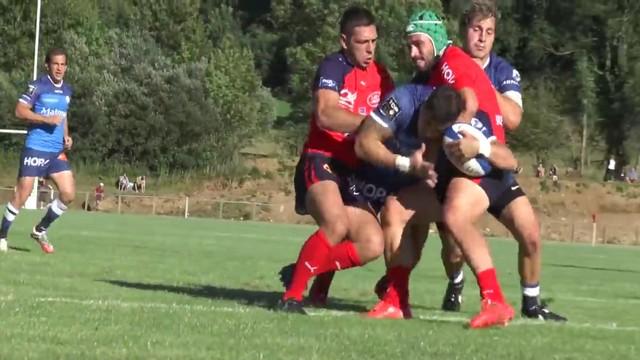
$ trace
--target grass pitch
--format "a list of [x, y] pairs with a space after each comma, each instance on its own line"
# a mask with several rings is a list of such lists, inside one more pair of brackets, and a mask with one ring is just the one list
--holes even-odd
[[[23, 211], [12, 228], [9, 241], [12, 250], [0, 257], [0, 359], [106, 359], [117, 358], [144, 359], [508, 359], [640, 359], [640, 249], [631, 247], [594, 247], [555, 243], [545, 243], [542, 291], [552, 309], [570, 318], [566, 325], [548, 324], [517, 318], [510, 326], [501, 329], [469, 330], [463, 326], [479, 306], [477, 288], [468, 270], [463, 313], [449, 314], [438, 310], [446, 282], [439, 260], [439, 240], [431, 238], [419, 268], [413, 273], [411, 285], [415, 319], [410, 321], [377, 321], [360, 318], [359, 313], [376, 303], [371, 288], [384, 269], [381, 261], [336, 275], [330, 310], [313, 310], [312, 316], [287, 315], [269, 310], [282, 293], [276, 275], [281, 266], [295, 259], [301, 242], [314, 230], [310, 227], [259, 223], [81, 213], [67, 213], [49, 231], [57, 253], [46, 256], [28, 236], [29, 229], [42, 213]], [[491, 240], [491, 244], [504, 290], [516, 309], [520, 304], [514, 240]]]

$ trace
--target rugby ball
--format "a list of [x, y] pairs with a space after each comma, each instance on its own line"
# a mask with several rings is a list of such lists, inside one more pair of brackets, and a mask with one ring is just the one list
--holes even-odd
[[[483, 155], [479, 154], [474, 158], [470, 159], [463, 163], [459, 161], [449, 154], [445, 146], [445, 153], [450, 162], [464, 174], [474, 177], [481, 177], [489, 173], [492, 168], [491, 164], [487, 158]], [[481, 142], [489, 142], [489, 140], [482, 132], [482, 131], [471, 125], [466, 123], [455, 123], [445, 130], [443, 138], [443, 144], [444, 144], [461, 139], [462, 137], [459, 133], [463, 131], [469, 134], [477, 139]]]

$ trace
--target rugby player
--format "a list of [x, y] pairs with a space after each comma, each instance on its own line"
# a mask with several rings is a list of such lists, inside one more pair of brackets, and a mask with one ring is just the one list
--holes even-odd
[[360, 266], [379, 257], [383, 250], [382, 233], [376, 217], [366, 205], [348, 195], [348, 178], [358, 162], [353, 149], [353, 133], [360, 125], [365, 116], [378, 105], [380, 98], [393, 89], [393, 83], [386, 69], [374, 60], [377, 37], [377, 31], [374, 17], [367, 9], [352, 6], [343, 13], [340, 23], [340, 40], [341, 50], [324, 58], [317, 70], [313, 85], [313, 110], [309, 134], [297, 166], [294, 180], [296, 193], [296, 211], [300, 214], [310, 214], [318, 225], [318, 230], [309, 237], [302, 247], [295, 264], [283, 267], [279, 273], [286, 290], [277, 308], [286, 312], [305, 313], [302, 302], [305, 289], [309, 279], [324, 272], [329, 274], [311, 295], [315, 302], [325, 302], [333, 271]]
[[63, 80], [67, 69], [67, 55], [64, 49], [54, 48], [48, 51], [45, 58], [46, 74], [29, 83], [27, 89], [19, 98], [15, 111], [16, 116], [28, 123], [28, 131], [21, 157], [16, 190], [11, 201], [7, 204], [0, 228], [0, 251], [8, 251], [7, 237], [10, 227], [32, 191], [36, 177], [50, 178], [58, 188], [59, 196], [48, 205], [45, 215], [32, 229], [31, 236], [40, 246], [44, 253], [54, 253], [54, 248], [47, 238], [47, 230], [54, 221], [63, 214], [75, 196], [75, 183], [72, 171], [64, 151], [72, 148], [73, 140], [69, 133], [68, 118], [67, 114], [72, 94], [72, 88]]

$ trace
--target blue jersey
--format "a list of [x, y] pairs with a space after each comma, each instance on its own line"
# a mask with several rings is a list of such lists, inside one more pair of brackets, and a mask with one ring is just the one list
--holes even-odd
[[[429, 85], [421, 84], [408, 84], [397, 88], [370, 114], [371, 118], [380, 125], [392, 131], [394, 135], [385, 142], [386, 147], [393, 153], [405, 156], [409, 156], [421, 147], [422, 143], [417, 134], [417, 126], [420, 106], [431, 94], [435, 88]], [[359, 172], [363, 178], [378, 186], [386, 188], [388, 192], [394, 192], [417, 181], [416, 177], [400, 172], [399, 170], [380, 167], [367, 164], [363, 164]]]
[[64, 145], [63, 139], [67, 113], [72, 94], [71, 88], [63, 82], [60, 84], [54, 84], [49, 75], [45, 75], [29, 83], [27, 91], [20, 96], [19, 101], [31, 107], [34, 112], [44, 116], [59, 115], [64, 118], [58, 125], [40, 124], [30, 124], [25, 144], [25, 148], [48, 152], [62, 152]]
[[488, 63], [485, 64], [484, 69], [485, 72], [498, 92], [512, 99], [522, 107], [522, 95], [520, 83], [521, 78], [519, 73], [509, 62], [491, 52]]

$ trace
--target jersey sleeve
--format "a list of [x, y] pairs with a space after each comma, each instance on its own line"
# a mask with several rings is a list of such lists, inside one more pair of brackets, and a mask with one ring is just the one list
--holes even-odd
[[37, 81], [32, 81], [27, 85], [27, 89], [21, 95], [18, 100], [18, 101], [27, 105], [31, 107], [33, 106], [38, 96], [39, 92], [38, 86], [37, 85]]
[[405, 128], [409, 124], [416, 109], [414, 98], [414, 91], [411, 85], [407, 85], [397, 88], [386, 97], [370, 115], [373, 120], [380, 125], [391, 130], [394, 133], [401, 129]]
[[345, 73], [345, 65], [340, 63], [337, 59], [331, 57], [327, 57], [320, 64], [316, 72], [313, 85], [313, 91], [324, 89], [340, 92], [343, 85]]
[[513, 100], [521, 107], [523, 107], [522, 98], [522, 93], [520, 83], [521, 78], [519, 72], [515, 68], [505, 61], [503, 61], [496, 73], [496, 84], [494, 84], [498, 92]]

